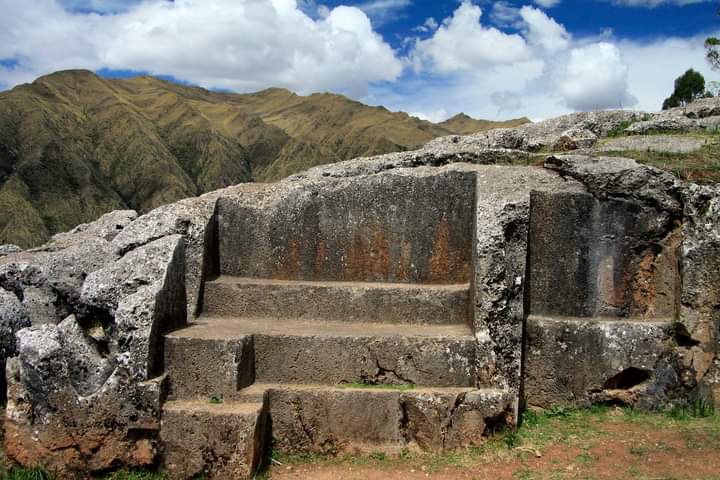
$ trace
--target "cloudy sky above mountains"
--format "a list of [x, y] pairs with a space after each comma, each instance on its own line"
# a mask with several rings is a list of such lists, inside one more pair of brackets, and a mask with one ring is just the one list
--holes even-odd
[[703, 39], [720, 31], [720, 17], [716, 16], [717, 2], [698, 0], [551, 0], [499, 1], [473, 0], [91, 0], [0, 0], [0, 89], [5, 89], [60, 69], [87, 68], [108, 76], [127, 76], [141, 72], [164, 76], [208, 88], [247, 92], [277, 85], [304, 94], [320, 91], [338, 92], [370, 104], [380, 104], [437, 121], [461, 111], [485, 119], [525, 116], [537, 119], [572, 111], [622, 107], [656, 111], [678, 75], [692, 67], [702, 72], [708, 81], [720, 79], [720, 72], [711, 72], [704, 60]]

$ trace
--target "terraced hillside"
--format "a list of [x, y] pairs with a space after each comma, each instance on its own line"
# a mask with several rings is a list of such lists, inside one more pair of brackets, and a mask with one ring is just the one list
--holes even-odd
[[[53, 74], [0, 94], [0, 212], [0, 244], [12, 243], [27, 247], [45, 242], [52, 234], [92, 220], [107, 211], [124, 208], [146, 211], [160, 205], [240, 182], [276, 180], [309, 167], [362, 156], [413, 149], [434, 138], [457, 132], [450, 125], [440, 126], [380, 107], [370, 107], [338, 95], [320, 94], [303, 97], [282, 89], [271, 89], [253, 94], [218, 93], [148, 77], [108, 80], [87, 71], [66, 71]], [[491, 128], [492, 123], [477, 128]]]

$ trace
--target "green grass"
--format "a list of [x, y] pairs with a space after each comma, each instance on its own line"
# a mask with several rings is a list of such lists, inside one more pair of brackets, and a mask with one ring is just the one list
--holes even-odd
[[688, 153], [678, 153], [658, 152], [649, 150], [645, 151], [632, 150], [612, 152], [603, 152], [603, 155], [631, 158], [642, 164], [653, 166], [670, 172], [681, 179], [701, 183], [720, 183], [720, 134], [695, 134], [691, 136], [705, 139], [706, 143], [698, 150]]
[[400, 384], [396, 385], [390, 384], [381, 384], [359, 383], [342, 383], [337, 385], [340, 388], [368, 389], [388, 390], [405, 391], [412, 390], [416, 388], [416, 384]]
[[[0, 480], [55, 480], [56, 477], [44, 469], [39, 467], [33, 468], [25, 468], [15, 467], [9, 470], [6, 470], [0, 473]], [[103, 480], [167, 480], [166, 475], [162, 473], [143, 471], [126, 471], [122, 470], [101, 478]], [[199, 480], [203, 477], [197, 477], [197, 480]]]
[[[166, 476], [161, 473], [141, 471], [121, 471], [113, 474], [105, 478], [104, 480], [165, 480]], [[196, 479], [200, 480], [200, 478]]]
[[52, 480], [53, 478], [50, 474], [40, 467], [27, 469], [25, 468], [13, 468], [0, 475], [0, 479], [5, 480]]

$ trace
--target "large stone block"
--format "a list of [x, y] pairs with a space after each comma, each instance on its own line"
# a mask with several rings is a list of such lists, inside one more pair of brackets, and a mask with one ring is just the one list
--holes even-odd
[[535, 191], [531, 197], [529, 244], [529, 282], [527, 295], [531, 314], [577, 317], [630, 317], [671, 319], [677, 315], [680, 280], [679, 257], [679, 231], [665, 232], [667, 228], [654, 210], [646, 210], [634, 202], [612, 199], [600, 200], [591, 194], [569, 193], [548, 194]]
[[336, 384], [360, 382], [386, 384], [411, 384], [442, 387], [449, 386], [475, 386], [475, 368], [474, 363], [475, 347], [472, 337], [461, 338], [352, 335], [334, 335], [318, 333], [314, 335], [255, 335], [255, 353], [256, 379], [263, 382]]
[[229, 400], [241, 389], [253, 383], [255, 374], [253, 340], [251, 336], [245, 336], [223, 340], [186, 337], [170, 334], [165, 336], [164, 351], [165, 370], [168, 374], [168, 398], [172, 400], [183, 399], [208, 399], [214, 395]]
[[267, 395], [268, 409], [271, 419], [274, 447], [285, 453], [305, 453], [310, 452], [332, 454], [347, 452], [380, 452], [397, 453], [404, 448], [417, 448], [437, 452], [481, 444], [494, 429], [509, 424], [512, 396], [498, 390], [477, 390], [458, 388], [436, 389], [418, 389], [404, 391], [306, 386], [268, 386]]
[[587, 405], [594, 402], [605, 402], [652, 407], [662, 404], [665, 395], [664, 384], [678, 382], [668, 362], [672, 361], [670, 325], [662, 322], [601, 321], [589, 319], [549, 318], [531, 316], [527, 319], [524, 389], [525, 399], [528, 405], [546, 408], [558, 405]]
[[472, 172], [443, 171], [433, 174], [420, 175], [393, 173], [346, 179], [326, 179], [321, 182], [309, 182], [289, 188], [271, 206], [261, 202], [260, 207], [230, 198], [221, 198], [218, 205], [219, 217], [219, 248], [221, 273], [230, 275], [282, 279], [404, 282], [427, 283], [466, 283], [470, 280], [474, 221], [475, 176]]
[[161, 435], [163, 446], [164, 465], [171, 479], [176, 480], [187, 480], [199, 477], [210, 479], [249, 479], [260, 464], [265, 440], [266, 424], [266, 416], [261, 403], [245, 403], [227, 402], [219, 404], [211, 404], [206, 401], [167, 402], [163, 408]]

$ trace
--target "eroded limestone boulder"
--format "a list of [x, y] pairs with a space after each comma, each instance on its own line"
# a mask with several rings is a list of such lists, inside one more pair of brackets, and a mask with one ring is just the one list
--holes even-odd
[[690, 153], [698, 150], [704, 146], [706, 141], [701, 138], [686, 137], [675, 135], [660, 135], [642, 136], [630, 136], [611, 139], [595, 147], [593, 151], [604, 152], [646, 151], [670, 153]]
[[[6, 416], [5, 453], [15, 462], [32, 466], [40, 462], [61, 476], [69, 477], [122, 465], [150, 465], [156, 460], [161, 400], [164, 395], [158, 339], [167, 331], [187, 321], [184, 279], [184, 239], [178, 235], [162, 238], [136, 252], [130, 251], [121, 258], [103, 236], [110, 235], [97, 225], [58, 237], [42, 248], [5, 257], [0, 265], [0, 281], [7, 290], [3, 290], [3, 313], [10, 307], [12, 317], [8, 324], [28, 327], [18, 331], [17, 356], [7, 362], [8, 394]], [[117, 283], [111, 286], [101, 281], [102, 276]], [[109, 225], [122, 224], [114, 219]], [[11, 294], [15, 302], [6, 300]]]
[[12, 254], [21, 252], [22, 250], [19, 246], [12, 244], [2, 244], [4, 245], [0, 245], [0, 257], [6, 256]]
[[134, 221], [138, 216], [137, 212], [133, 210], [116, 210], [108, 213], [102, 216], [97, 220], [88, 224], [82, 224], [77, 226], [68, 232], [56, 234], [52, 237], [51, 242], [60, 242], [66, 239], [70, 241], [79, 234], [98, 237], [102, 238], [107, 241], [112, 241], [120, 232]]
[[542, 149], [557, 147], [564, 151], [576, 148], [587, 148], [593, 145], [599, 138], [608, 134], [611, 130], [640, 120], [644, 114], [640, 112], [618, 110], [614, 111], [606, 111], [575, 113], [535, 123], [526, 124], [510, 129], [497, 129], [461, 137], [455, 136], [438, 138], [429, 142], [424, 149], [455, 150], [481, 147], [489, 149], [509, 149], [530, 152], [536, 152]]
[[720, 189], [716, 186], [705, 186], [689, 185], [684, 191], [685, 220], [683, 230], [683, 269], [684, 275], [682, 288], [681, 321], [684, 329], [678, 339], [682, 361], [688, 370], [688, 381], [697, 382], [702, 396], [710, 396], [718, 407], [720, 404], [720, 309], [718, 308], [720, 296]]

